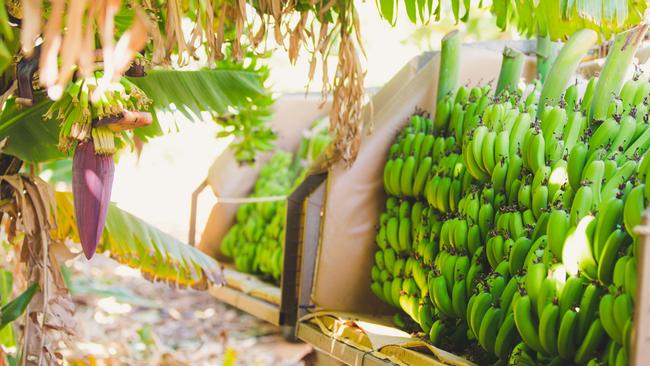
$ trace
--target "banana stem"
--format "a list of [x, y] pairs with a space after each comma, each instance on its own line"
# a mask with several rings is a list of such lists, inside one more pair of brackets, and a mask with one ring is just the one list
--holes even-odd
[[629, 30], [616, 35], [596, 85], [589, 115], [591, 121], [600, 121], [605, 120], [610, 103], [616, 94], [618, 95], [624, 82], [624, 77], [642, 40], [648, 28], [648, 24], [642, 24]]
[[516, 89], [523, 69], [524, 61], [524, 54], [514, 49], [505, 46], [503, 54], [503, 60], [501, 66], [499, 77], [496, 89], [496, 95], [497, 95], [504, 90], [508, 90], [512, 91]]
[[437, 95], [437, 102], [441, 101], [447, 94], [452, 92], [458, 87], [460, 71], [460, 33], [456, 30], [455, 30], [445, 35], [441, 43], [441, 55]]
[[538, 110], [538, 118], [544, 109], [545, 104], [550, 103], [557, 103], [574, 73], [580, 61], [596, 41], [598, 36], [595, 31], [588, 29], [582, 29], [573, 34], [561, 49], [550, 70], [547, 78], [543, 85]]
[[537, 47], [536, 51], [537, 61], [537, 76], [539, 80], [543, 83], [545, 81], [549, 71], [557, 55], [557, 53], [554, 45], [551, 41], [548, 35], [546, 36], [538, 36], [537, 41]]

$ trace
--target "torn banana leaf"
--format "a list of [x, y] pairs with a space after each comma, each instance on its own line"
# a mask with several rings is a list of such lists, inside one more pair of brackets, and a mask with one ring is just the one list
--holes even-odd
[[[97, 252], [107, 252], [114, 260], [140, 270], [143, 276], [152, 281], [160, 281], [181, 287], [191, 287], [197, 289], [206, 289], [209, 283], [219, 285], [223, 283], [223, 279], [220, 265], [213, 259], [199, 250], [180, 241], [133, 215], [119, 208], [115, 204], [111, 204], [108, 211], [105, 229], [98, 247]], [[68, 192], [56, 192], [57, 212], [57, 228], [52, 233], [53, 238], [60, 240], [68, 238], [78, 242], [78, 234], [76, 230], [72, 194]]]

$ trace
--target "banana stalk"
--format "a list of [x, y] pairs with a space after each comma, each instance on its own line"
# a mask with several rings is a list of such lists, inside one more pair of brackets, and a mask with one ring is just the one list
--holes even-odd
[[550, 40], [549, 36], [538, 36], [537, 41], [537, 47], [536, 51], [537, 61], [537, 76], [540, 81], [544, 83], [552, 65], [554, 63], [557, 53], [554, 44]]
[[624, 81], [624, 76], [632, 62], [635, 53], [643, 39], [648, 27], [648, 24], [642, 24], [632, 29], [621, 33], [616, 36], [597, 83], [589, 113], [590, 120], [603, 121], [606, 117], [610, 102], [620, 91]]
[[540, 116], [545, 104], [550, 102], [557, 103], [566, 88], [578, 65], [581, 60], [591, 47], [597, 41], [597, 35], [595, 31], [587, 29], [576, 31], [562, 48], [550, 70], [549, 76], [543, 86], [540, 99], [538, 111], [538, 117]]
[[503, 54], [503, 59], [496, 89], [496, 95], [499, 95], [500, 91], [507, 90], [513, 91], [516, 90], [523, 69], [524, 59], [524, 54], [514, 49], [505, 46]]
[[439, 102], [448, 94], [454, 91], [458, 86], [460, 70], [460, 43], [461, 39], [460, 32], [454, 30], [446, 35], [442, 40], [441, 45], [441, 55], [437, 95], [437, 101]]

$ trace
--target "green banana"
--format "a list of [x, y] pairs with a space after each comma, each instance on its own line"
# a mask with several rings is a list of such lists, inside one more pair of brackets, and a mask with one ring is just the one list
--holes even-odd
[[404, 218], [399, 218], [398, 237], [399, 249], [398, 253], [408, 253], [411, 249], [411, 219], [402, 217]]
[[645, 200], [645, 184], [640, 184], [631, 190], [625, 201], [624, 207], [623, 218], [624, 226], [630, 236], [637, 236], [633, 229], [641, 223], [642, 214], [646, 207]]
[[631, 177], [635, 173], [637, 164], [636, 161], [626, 161], [623, 165], [619, 167], [615, 174], [608, 180], [607, 180], [602, 188], [602, 192], [601, 196], [603, 201], [609, 199], [616, 197], [619, 192], [619, 186], [628, 182]]
[[531, 145], [529, 151], [528, 157], [529, 163], [528, 168], [529, 166], [530, 171], [534, 172], [541, 167], [545, 165], [545, 141], [544, 137], [540, 131], [532, 136]]
[[579, 348], [577, 350], [574, 359], [576, 363], [581, 364], [586, 364], [593, 355], [598, 349], [600, 345], [604, 339], [605, 333], [603, 328], [599, 319], [595, 319], [591, 324], [587, 333]]
[[494, 354], [501, 359], [506, 359], [511, 353], [513, 348], [519, 341], [519, 336], [516, 328], [514, 315], [511, 311], [505, 317], [497, 333], [494, 344]]
[[527, 184], [522, 184], [518, 192], [517, 197], [518, 206], [528, 209], [532, 208], [532, 191], [531, 185]]
[[583, 143], [579, 141], [571, 150], [567, 162], [567, 168], [569, 183], [574, 191], [578, 191], [581, 186], [582, 174], [588, 154], [588, 150], [587, 146]]
[[413, 196], [413, 188], [414, 178], [416, 166], [416, 161], [415, 157], [411, 155], [407, 157], [404, 161], [401, 171], [400, 184], [400, 191], [403, 195], [408, 196]]
[[[413, 145], [411, 155], [412, 156], [419, 162], [418, 158], [419, 158], [423, 144], [425, 136], [426, 135], [422, 132], [418, 132], [415, 136], [413, 143]], [[418, 121], [421, 119], [417, 118], [419, 119], [414, 119]]]
[[398, 196], [402, 194], [401, 189], [401, 180], [402, 168], [404, 164], [404, 160], [398, 157], [394, 160], [391, 169], [390, 184], [391, 190], [390, 188], [391, 193]]
[[617, 258], [613, 273], [612, 281], [615, 287], [620, 288], [624, 287], [625, 281], [626, 268], [628, 262], [631, 258], [628, 255]]
[[570, 212], [570, 225], [573, 226], [578, 224], [578, 222], [590, 213], [594, 204], [594, 196], [592, 187], [588, 185], [584, 185], [579, 188], [576, 192]]
[[[484, 172], [491, 175], [495, 165], [496, 165], [495, 154], [495, 145], [497, 134], [493, 131], [489, 131], [485, 136], [482, 143], [481, 150], [481, 158], [479, 166], [482, 166]], [[475, 155], [475, 159], [477, 158]]]
[[515, 295], [519, 290], [519, 278], [516, 276], [512, 276], [502, 292], [499, 300], [501, 309], [506, 313], [511, 312], [512, 303]]
[[553, 209], [550, 213], [546, 232], [549, 248], [557, 258], [562, 258], [562, 251], [569, 228], [570, 224], [570, 218], [566, 211], [559, 209]]
[[626, 233], [619, 229], [614, 229], [608, 237], [603, 247], [603, 249], [598, 262], [598, 279], [603, 283], [607, 285], [611, 284], [612, 282], [614, 272], [615, 262], [618, 256], [619, 251], [626, 239]]
[[527, 294], [519, 298], [514, 305], [514, 317], [516, 326], [524, 342], [533, 349], [538, 352], [543, 352], [538, 335], [538, 322], [536, 317], [532, 312], [531, 303], [531, 299]]
[[452, 290], [452, 294], [451, 298], [453, 311], [456, 317], [463, 319], [465, 318], [467, 310], [467, 299], [466, 286], [465, 281], [461, 280], [454, 283]]
[[563, 288], [559, 295], [559, 300], [560, 312], [563, 314], [569, 310], [572, 309], [580, 303], [581, 297], [584, 291], [584, 285], [583, 281], [581, 277], [569, 277], [566, 281]]
[[603, 201], [599, 206], [598, 213], [598, 219], [594, 235], [593, 250], [595, 257], [599, 259], [606, 241], [610, 234], [619, 223], [622, 217], [624, 205], [623, 200], [615, 197], [607, 201]]
[[417, 161], [421, 162], [423, 161], [425, 157], [431, 157], [431, 155], [436, 138], [432, 135], [431, 134], [427, 134], [424, 139], [421, 146], [419, 155], [417, 157]]
[[565, 359], [573, 360], [576, 349], [576, 343], [577, 328], [577, 313], [573, 310], [569, 310], [564, 312], [560, 321], [560, 325], [557, 340], [557, 348], [559, 356]]
[[432, 344], [437, 345], [440, 340], [440, 338], [444, 332], [445, 332], [446, 328], [442, 320], [438, 319], [432, 325], [429, 331], [429, 340], [430, 340]]
[[605, 163], [601, 160], [595, 159], [588, 164], [585, 169], [583, 173], [583, 180], [590, 186], [592, 190], [593, 199], [592, 206], [593, 204], [593, 209], [597, 208], [600, 203], [601, 199], [600, 200], [601, 195], [602, 181], [604, 177]]
[[511, 157], [520, 154], [522, 147], [524, 136], [531, 126], [532, 120], [530, 115], [526, 113], [522, 113], [518, 115], [514, 125], [510, 132], [509, 141], [509, 156]]
[[429, 294], [433, 303], [440, 312], [449, 317], [454, 317], [455, 315], [453, 308], [452, 301], [449, 294], [447, 284], [444, 277], [440, 276], [436, 277], [433, 277], [429, 284]]
[[579, 339], [584, 339], [591, 324], [595, 318], [598, 310], [600, 299], [600, 288], [595, 284], [590, 282], [585, 289], [579, 305], [578, 320], [578, 329], [577, 334]]
[[634, 307], [632, 297], [626, 293], [622, 293], [617, 296], [614, 300], [613, 309], [613, 315], [615, 323], [618, 329], [623, 330], [628, 320], [632, 319], [632, 315]]
[[398, 277], [395, 277], [392, 282], [391, 286], [390, 297], [393, 305], [399, 308], [400, 306], [400, 300], [402, 285], [402, 279]]
[[574, 146], [578, 143], [586, 128], [587, 122], [586, 117], [580, 112], [578, 111], [570, 114], [568, 121], [562, 137], [562, 141], [564, 141], [564, 154], [568, 155], [572, 150]]
[[479, 331], [478, 338], [479, 342], [484, 349], [489, 352], [494, 352], [497, 334], [498, 334], [500, 324], [501, 324], [502, 315], [502, 311], [500, 308], [490, 307], [486, 312], [483, 318], [479, 327]]
[[540, 186], [534, 193], [532, 199], [532, 210], [534, 214], [538, 219], [541, 215], [546, 210], [548, 206], [549, 192], [547, 186]]
[[610, 146], [617, 135], [619, 131], [619, 125], [614, 118], [608, 118], [597, 127], [591, 136], [589, 140], [589, 153], [592, 153], [598, 148]]
[[532, 241], [526, 237], [522, 236], [516, 240], [512, 249], [509, 254], [509, 270], [511, 274], [517, 273], [523, 269], [524, 263], [530, 249], [532, 245]]
[[543, 348], [546, 354], [552, 356], [557, 355], [558, 352], [557, 347], [557, 342], [556, 338], [558, 333], [560, 310], [558, 305], [549, 302], [541, 313], [539, 321], [539, 333], [538, 335], [541, 347]]
[[525, 281], [525, 285], [527, 293], [533, 303], [537, 302], [539, 293], [544, 279], [548, 276], [548, 266], [544, 263], [539, 262], [528, 266]]
[[610, 147], [608, 152], [607, 157], [618, 154], [623, 154], [627, 148], [632, 142], [636, 128], [636, 119], [629, 115], [624, 115], [619, 123], [618, 130], [616, 136], [613, 140]]
[[468, 317], [468, 324], [470, 329], [474, 334], [478, 340], [481, 322], [489, 308], [491, 308], [493, 299], [491, 294], [487, 292], [480, 292], [476, 297], [473, 304], [471, 308], [471, 312]]
[[423, 193], [426, 182], [431, 170], [432, 164], [432, 157], [428, 156], [421, 160], [418, 167], [417, 172], [413, 181], [412, 195], [415, 197], [421, 197]]
[[407, 133], [402, 142], [402, 146], [401, 150], [402, 156], [407, 157], [411, 155], [412, 153], [413, 143], [415, 139], [415, 134], [411, 133]]
[[634, 298], [636, 297], [637, 280], [636, 259], [635, 257], [631, 257], [627, 262], [625, 269], [625, 277], [624, 288], [625, 292], [629, 294]]

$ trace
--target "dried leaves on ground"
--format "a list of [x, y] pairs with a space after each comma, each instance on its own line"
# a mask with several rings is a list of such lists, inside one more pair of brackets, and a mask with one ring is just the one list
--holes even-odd
[[63, 352], [70, 365], [148, 365], [166, 366], [237, 365], [303, 365], [302, 360], [312, 349], [303, 343], [287, 343], [281, 336], [277, 328], [219, 302], [207, 293], [190, 290], [174, 290], [163, 284], [149, 282], [141, 278], [139, 272], [114, 262], [101, 255], [88, 262], [79, 259], [72, 266], [72, 290], [77, 309], [75, 316], [78, 326], [76, 335], [70, 347]]

